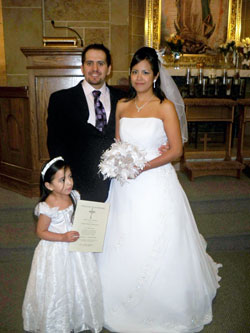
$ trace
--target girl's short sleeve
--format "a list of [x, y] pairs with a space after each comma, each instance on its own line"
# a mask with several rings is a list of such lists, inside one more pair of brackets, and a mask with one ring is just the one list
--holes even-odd
[[74, 190], [71, 192], [71, 193], [73, 197], [75, 200], [76, 203], [79, 199], [80, 201], [80, 193], [78, 191]]
[[36, 205], [34, 212], [35, 215], [38, 216], [41, 214], [43, 214], [51, 218], [56, 217], [56, 216], [58, 212], [58, 207], [54, 207], [52, 208], [48, 206], [45, 202], [41, 202]]

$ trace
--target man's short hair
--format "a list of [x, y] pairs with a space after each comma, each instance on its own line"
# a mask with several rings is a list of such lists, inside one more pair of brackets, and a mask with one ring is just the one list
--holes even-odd
[[85, 47], [82, 53], [82, 64], [84, 64], [86, 52], [92, 49], [96, 50], [100, 50], [104, 52], [106, 54], [106, 58], [107, 64], [109, 67], [111, 64], [111, 57], [109, 49], [104, 46], [103, 44], [99, 44], [95, 43], [96, 44], [91, 44]]

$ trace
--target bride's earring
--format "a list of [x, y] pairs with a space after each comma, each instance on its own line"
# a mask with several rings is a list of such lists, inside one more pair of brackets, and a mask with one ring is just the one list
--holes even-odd
[[153, 87], [155, 90], [156, 83], [156, 79], [154, 79], [153, 83]]

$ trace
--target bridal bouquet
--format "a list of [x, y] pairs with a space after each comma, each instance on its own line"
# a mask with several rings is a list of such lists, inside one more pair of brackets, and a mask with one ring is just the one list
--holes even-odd
[[103, 174], [104, 179], [111, 178], [116, 178], [123, 185], [128, 179], [135, 178], [138, 174], [140, 170], [144, 167], [147, 161], [145, 157], [146, 154], [138, 149], [137, 147], [128, 143], [119, 141], [115, 141], [111, 146], [111, 147], [104, 152], [101, 157], [101, 161], [99, 165], [99, 172]]

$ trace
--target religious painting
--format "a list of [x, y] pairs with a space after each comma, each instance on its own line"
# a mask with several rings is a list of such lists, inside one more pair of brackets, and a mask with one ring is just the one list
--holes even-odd
[[173, 35], [179, 35], [184, 41], [184, 45], [183, 50], [185, 54], [209, 54], [213, 53], [219, 45], [229, 40], [239, 40], [240, 36], [241, 20], [241, 12], [242, 0], [146, 0], [145, 36], [145, 44], [158, 49], [166, 46], [166, 39]]
[[183, 53], [192, 54], [197, 54], [208, 53], [217, 48], [221, 44], [225, 42], [227, 38], [228, 12], [229, 8], [229, 0], [162, 0], [161, 9], [161, 26], [160, 47], [166, 46], [166, 40], [172, 35], [178, 35], [184, 41], [183, 48]]

